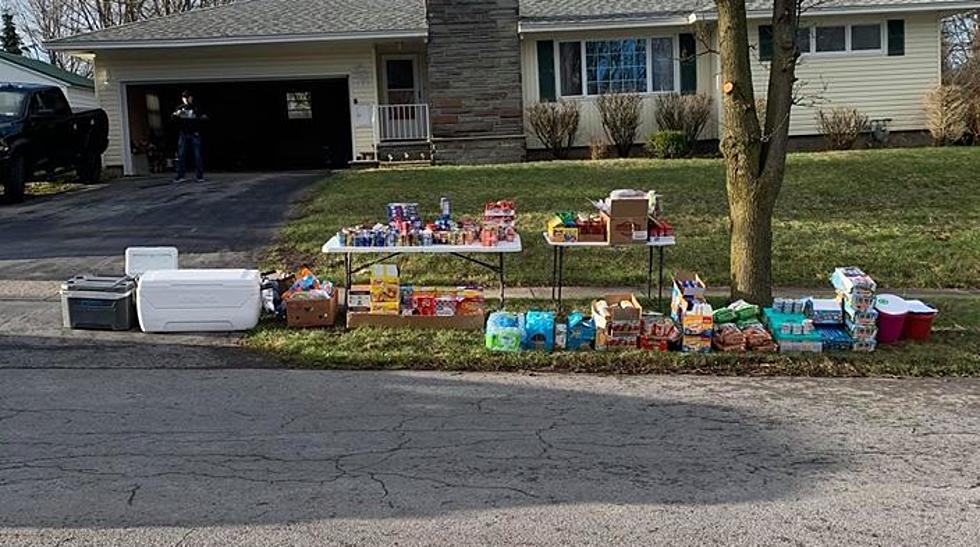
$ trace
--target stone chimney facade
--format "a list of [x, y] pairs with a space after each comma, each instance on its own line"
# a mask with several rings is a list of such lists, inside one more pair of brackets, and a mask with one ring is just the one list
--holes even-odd
[[429, 97], [434, 159], [437, 163], [460, 164], [480, 164], [524, 161], [526, 154], [521, 76], [521, 51], [518, 33], [519, 0], [426, 0], [429, 35], [427, 49]]

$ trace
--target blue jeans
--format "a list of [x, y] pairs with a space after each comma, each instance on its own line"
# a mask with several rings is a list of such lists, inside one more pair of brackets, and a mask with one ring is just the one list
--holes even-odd
[[200, 180], [204, 178], [202, 140], [199, 133], [181, 133], [179, 137], [178, 146], [177, 169], [177, 179], [183, 179], [186, 175], [188, 148], [191, 148], [194, 158], [194, 165], [197, 179]]

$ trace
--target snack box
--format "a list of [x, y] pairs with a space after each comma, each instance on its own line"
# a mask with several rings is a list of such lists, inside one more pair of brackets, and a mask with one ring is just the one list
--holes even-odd
[[857, 324], [847, 319], [845, 321], [845, 327], [854, 340], [876, 340], [878, 335], [878, 329], [877, 325], [865, 325]]
[[611, 351], [620, 350], [637, 349], [639, 345], [639, 335], [625, 336], [618, 336], [614, 337], [610, 336], [603, 330], [597, 330], [595, 345], [596, 350], [603, 351]]
[[703, 314], [692, 312], [684, 312], [682, 319], [682, 331], [685, 336], [693, 335], [694, 336], [710, 336], [714, 326], [713, 319], [711, 314]]
[[710, 353], [712, 348], [712, 339], [710, 335], [704, 336], [698, 336], [684, 335], [682, 342], [682, 351], [686, 353]]
[[355, 285], [350, 288], [347, 293], [346, 304], [347, 310], [353, 312], [366, 312], [370, 311], [371, 303], [371, 289], [370, 285]]
[[822, 353], [822, 342], [819, 340], [805, 340], [801, 341], [795, 340], [777, 340], [780, 353]]
[[814, 299], [812, 298], [807, 301], [805, 308], [805, 315], [817, 325], [839, 325], [843, 323], [844, 317], [842, 303], [835, 299]]
[[559, 226], [549, 229], [549, 237], [552, 242], [557, 243], [573, 243], [579, 241], [580, 236], [578, 228], [563, 226]]
[[347, 313], [347, 328], [369, 327], [388, 328], [398, 328], [420, 330], [452, 330], [483, 331], [485, 319], [483, 315], [458, 315], [450, 317], [388, 315], [365, 313]]
[[400, 303], [396, 301], [397, 302], [372, 302], [370, 306], [370, 313], [377, 315], [400, 315]]
[[877, 286], [874, 280], [858, 267], [850, 266], [852, 267], [840, 267], [835, 269], [831, 276], [831, 283], [837, 290], [843, 293], [861, 292], [868, 293], [873, 293], [877, 290]]
[[851, 323], [861, 325], [868, 325], [872, 326], [877, 325], [878, 315], [878, 311], [872, 308], [859, 311], [845, 301], [843, 305], [843, 312], [845, 321], [849, 320]]
[[844, 293], [838, 292], [837, 299], [842, 302], [845, 308], [849, 308], [854, 311], [865, 312], [874, 310], [876, 299], [873, 293]]

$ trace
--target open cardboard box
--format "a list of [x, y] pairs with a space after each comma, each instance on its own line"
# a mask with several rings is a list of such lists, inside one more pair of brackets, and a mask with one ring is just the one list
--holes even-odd
[[328, 300], [307, 300], [293, 299], [286, 302], [287, 327], [294, 328], [329, 327], [335, 324], [338, 312], [338, 296], [335, 290], [332, 298]]
[[[615, 323], [636, 323], [638, 331], [642, 316], [642, 307], [634, 295], [626, 293], [620, 294], [610, 294], [603, 297], [608, 306], [603, 314], [598, 308], [598, 300], [592, 302], [592, 315], [597, 331], [602, 330], [608, 330], [611, 325]], [[633, 308], [623, 308], [617, 305], [623, 301], [627, 301], [632, 304]]]

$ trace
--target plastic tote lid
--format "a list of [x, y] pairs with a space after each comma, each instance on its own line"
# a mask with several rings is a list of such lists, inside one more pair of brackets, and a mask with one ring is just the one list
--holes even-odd
[[876, 302], [875, 307], [879, 312], [890, 315], [903, 315], [909, 313], [909, 304], [902, 298], [893, 294], [879, 294], [876, 298]]
[[123, 294], [132, 291], [135, 285], [132, 279], [128, 277], [100, 277], [80, 275], [72, 278], [64, 282], [61, 287], [63, 292], [68, 293], [75, 291], [97, 292]]

